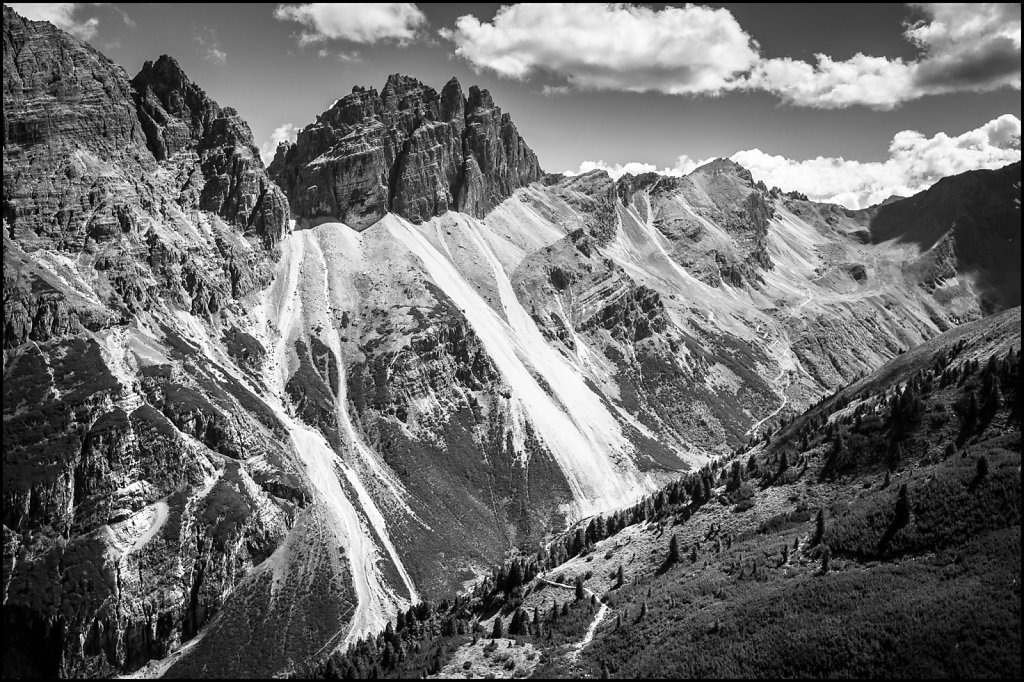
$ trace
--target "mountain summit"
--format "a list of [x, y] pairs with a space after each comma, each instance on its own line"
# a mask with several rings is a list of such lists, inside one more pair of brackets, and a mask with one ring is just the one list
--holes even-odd
[[357, 87], [299, 133], [295, 144], [280, 144], [269, 173], [286, 192], [297, 217], [311, 219], [334, 217], [357, 229], [365, 229], [391, 211], [417, 224], [452, 209], [482, 217], [519, 188], [539, 179], [543, 174], [534, 152], [525, 143], [512, 120], [497, 107], [488, 91], [472, 86], [466, 98], [457, 79], [451, 78], [439, 92], [411, 77], [393, 73], [381, 91]]

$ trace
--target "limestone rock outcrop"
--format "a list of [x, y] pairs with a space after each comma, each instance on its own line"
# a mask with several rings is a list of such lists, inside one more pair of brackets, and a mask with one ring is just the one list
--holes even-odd
[[466, 97], [457, 79], [450, 79], [440, 93], [412, 78], [396, 74], [389, 77], [382, 91], [357, 87], [299, 133], [295, 144], [281, 144], [269, 169], [272, 177], [284, 189], [294, 213], [304, 219], [336, 218], [356, 229], [364, 229], [391, 211], [417, 224], [452, 209], [482, 217], [519, 188], [540, 179], [543, 174], [535, 154], [524, 142], [512, 120], [495, 105], [489, 93], [474, 86]]
[[280, 241], [288, 228], [288, 205], [281, 190], [269, 180], [260, 160], [248, 124], [230, 107], [221, 108], [187, 77], [173, 58], [163, 55], [155, 62], [147, 61], [132, 82], [138, 107], [138, 115], [149, 148], [158, 161], [169, 159], [182, 152], [192, 152], [198, 155], [200, 172], [204, 182], [199, 193], [199, 208], [217, 214], [232, 224], [254, 230], [269, 247]]

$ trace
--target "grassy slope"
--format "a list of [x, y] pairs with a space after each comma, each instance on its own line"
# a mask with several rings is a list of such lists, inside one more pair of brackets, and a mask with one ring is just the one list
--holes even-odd
[[[805, 424], [828, 413], [837, 403], [828, 400], [755, 451], [762, 483], [778, 482], [756, 492], [750, 512], [706, 508], [677, 532], [682, 547], [701, 540], [718, 523], [737, 539], [719, 553], [706, 541], [695, 565], [686, 559], [661, 575], [646, 573], [639, 584], [614, 593], [609, 602], [623, 617], [622, 626], [607, 628], [587, 651], [582, 668], [556, 667], [550, 672], [662, 677], [699, 676], [1015, 676], [1020, 674], [1020, 424], [1009, 422], [1012, 395], [1004, 390], [1003, 405], [987, 426], [948, 456], [946, 446], [957, 438], [958, 419], [948, 417], [963, 394], [980, 387], [980, 371], [963, 381], [923, 396], [924, 416], [903, 442], [906, 454], [886, 483], [887, 467], [864, 459], [841, 477], [821, 477], [830, 445], [811, 435], [809, 451], [788, 456], [805, 464], [777, 477], [778, 453], [790, 448]], [[907, 380], [962, 338], [969, 343], [951, 365], [1021, 346], [1018, 309], [953, 332], [901, 357], [839, 395], [875, 394]], [[910, 518], [900, 524], [896, 510], [902, 486], [906, 486]], [[815, 509], [825, 508], [825, 536], [816, 544]], [[831, 555], [829, 571], [823, 574], [821, 556], [826, 545]], [[979, 478], [977, 461], [984, 456], [989, 472]], [[643, 603], [648, 609], [643, 619], [636, 618]], [[659, 539], [662, 557], [668, 541]], [[871, 437], [871, 425], [861, 427]]]
[[[1020, 518], [1019, 313], [1016, 309], [960, 328], [902, 356], [870, 376], [817, 405], [737, 459], [744, 474], [739, 489], [730, 484], [731, 462], [714, 468], [715, 485], [710, 502], [640, 505], [624, 527], [534, 578], [531, 571], [522, 588], [501, 591], [502, 574], [461, 600], [425, 609], [396, 632], [360, 644], [357, 650], [299, 671], [304, 676], [406, 677], [428, 674], [485, 674], [494, 667], [459, 670], [489, 636], [500, 616], [506, 632], [518, 607], [530, 616], [528, 630], [515, 638], [536, 657], [536, 667], [518, 665], [501, 673], [515, 677], [703, 677], [888, 676], [975, 677], [1020, 676]], [[1006, 358], [1012, 348], [1018, 361], [1001, 373], [999, 407], [961, 440], [962, 398], [971, 392], [982, 395], [988, 357]], [[909, 381], [920, 395], [919, 413], [911, 420], [891, 423], [888, 403]], [[592, 640], [580, 653], [577, 648], [599, 611], [598, 597], [609, 607]], [[836, 438], [842, 433], [845, 468], [834, 467]], [[671, 537], [678, 543], [679, 560], [666, 562]], [[582, 580], [586, 595], [580, 600], [569, 587], [576, 579]], [[891, 460], [889, 441], [899, 444], [900, 458]], [[823, 529], [818, 531], [817, 512], [822, 509]]]

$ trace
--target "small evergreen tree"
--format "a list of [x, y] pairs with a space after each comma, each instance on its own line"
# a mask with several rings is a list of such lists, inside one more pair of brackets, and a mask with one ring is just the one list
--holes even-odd
[[676, 536], [674, 533], [670, 540], [667, 559], [665, 560], [670, 564], [676, 564], [679, 560], [679, 556], [678, 541]]
[[814, 542], [816, 544], [821, 542], [825, 533], [825, 520], [824, 509], [820, 508], [817, 514], [816, 521], [816, 526]]
[[504, 629], [502, 621], [500, 616], [497, 616], [495, 619], [492, 632], [492, 639], [502, 638], [504, 635]]

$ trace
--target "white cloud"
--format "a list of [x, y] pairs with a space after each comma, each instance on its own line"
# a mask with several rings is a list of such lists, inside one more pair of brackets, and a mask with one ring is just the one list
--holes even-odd
[[634, 91], [658, 91], [672, 94], [713, 93], [734, 86], [737, 74], [750, 70], [757, 59], [756, 46], [728, 10], [691, 5], [654, 10], [645, 7], [616, 4], [585, 5], [579, 4], [519, 4], [501, 7], [491, 22], [482, 22], [473, 15], [459, 16], [453, 29], [441, 29], [440, 35], [456, 44], [456, 54], [468, 60], [476, 69], [488, 69], [508, 78], [523, 79], [536, 72], [546, 72], [565, 79], [569, 85], [579, 89]]
[[904, 35], [921, 48], [925, 56], [920, 62], [915, 74], [915, 84], [922, 92], [935, 93], [964, 90], [980, 92], [1006, 86], [1020, 89], [1021, 51], [1021, 5], [1017, 3], [991, 3], [987, 4], [923, 4], [918, 6], [929, 18], [910, 25]]
[[357, 51], [334, 51], [324, 48], [320, 48], [318, 51], [318, 56], [323, 59], [326, 58], [333, 58], [338, 61], [346, 63], [359, 62], [361, 61], [361, 54]]
[[227, 58], [227, 53], [223, 50], [215, 30], [208, 26], [203, 26], [197, 30], [193, 38], [204, 50], [204, 59], [213, 63], [220, 65], [225, 65]]
[[568, 175], [580, 175], [596, 170], [602, 170], [608, 173], [612, 179], [617, 179], [625, 174], [639, 175], [644, 173], [655, 172], [668, 176], [682, 177], [709, 160], [697, 162], [684, 155], [678, 157], [676, 163], [671, 167], [666, 167], [659, 170], [654, 164], [638, 162], [630, 162], [623, 164], [610, 164], [603, 161], [583, 161], [577, 171], [564, 171]]
[[260, 148], [260, 154], [265, 166], [269, 166], [274, 157], [278, 145], [284, 142], [294, 142], [296, 138], [299, 129], [294, 125], [290, 123], [286, 123], [275, 129], [268, 141], [263, 143]]
[[[799, 161], [753, 149], [737, 152], [729, 158], [749, 170], [755, 179], [784, 190], [804, 193], [812, 200], [839, 204], [856, 209], [879, 203], [893, 195], [908, 196], [926, 189], [941, 178], [972, 170], [998, 168], [1020, 160], [1021, 121], [1013, 114], [1004, 114], [975, 129], [953, 137], [941, 132], [929, 138], [919, 132], [909, 130], [898, 132], [890, 143], [888, 159], [880, 162], [863, 162], [841, 158], [821, 157]], [[684, 176], [712, 159], [696, 161], [682, 154], [673, 166], [659, 169], [653, 164], [638, 162], [611, 164], [601, 161], [583, 161], [577, 171], [564, 171], [568, 176], [604, 169], [614, 180], [626, 173], [635, 175], [651, 172], [677, 177]]]
[[95, 36], [100, 22], [96, 17], [84, 18], [75, 18], [80, 10], [90, 3], [5, 3], [19, 14], [27, 19], [39, 21], [47, 21], [59, 28], [83, 40], [89, 40]]
[[339, 39], [366, 44], [370, 44], [385, 40], [394, 40], [404, 44], [414, 38], [418, 29], [426, 23], [426, 17], [414, 3], [306, 3], [297, 5], [279, 5], [274, 12], [275, 18], [282, 21], [296, 21], [306, 28], [299, 36], [299, 42], [303, 45], [316, 42]]
[[747, 81], [746, 88], [770, 91], [780, 96], [786, 103], [817, 108], [840, 108], [858, 104], [877, 109], [891, 109], [906, 99], [913, 91], [913, 78], [914, 66], [897, 59], [893, 60], [859, 54], [845, 61], [835, 61], [823, 54], [817, 54], [815, 65], [788, 58], [767, 59], [759, 63]]
[[97, 6], [102, 5], [108, 7], [121, 17], [122, 20], [125, 25], [130, 28], [137, 28], [137, 22], [131, 18], [129, 14], [122, 8], [106, 3], [95, 3]]
[[848, 60], [836, 61], [823, 54], [815, 55], [815, 64], [784, 58], [761, 60], [747, 81], [749, 88], [765, 90], [778, 94], [786, 103], [819, 108], [836, 108], [858, 105], [884, 110], [892, 109], [907, 101], [929, 95], [959, 92], [984, 92], [1006, 87], [1020, 88], [1021, 48], [1021, 13], [1019, 4], [921, 4], [916, 6], [927, 18], [907, 26], [904, 36], [919, 47], [922, 54], [918, 60], [908, 61], [858, 54]]
[[727, 10], [691, 5], [656, 10], [620, 4], [561, 4], [549, 6], [523, 4], [501, 7], [489, 23], [468, 14], [457, 19], [454, 28], [443, 28], [438, 33], [455, 44], [455, 54], [466, 59], [476, 69], [488, 69], [504, 77], [521, 80], [541, 72], [560, 81], [543, 87], [546, 94], [561, 94], [569, 90], [657, 91], [668, 94], [715, 95], [732, 90], [770, 91], [788, 104], [820, 108], [839, 108], [858, 105], [885, 111], [922, 96], [958, 92], [984, 92], [1006, 87], [1020, 89], [1021, 39], [1021, 13], [1020, 4], [917, 4], [913, 9], [924, 18], [905, 27], [904, 37], [918, 47], [920, 55], [914, 60], [857, 54], [843, 61], [818, 53], [812, 63], [787, 57], [763, 58], [758, 44]]
[[998, 168], [1021, 159], [1020, 141], [1021, 123], [1016, 116], [1005, 114], [978, 128], [953, 137], [941, 132], [929, 138], [916, 131], [903, 131], [896, 134], [890, 144], [888, 159], [880, 162], [865, 162], [825, 157], [798, 161], [752, 149], [735, 153], [729, 158], [750, 170], [755, 179], [787, 191], [800, 191], [813, 200], [842, 204], [850, 208], [860, 208], [879, 203], [892, 195], [909, 196], [925, 189], [943, 177], [981, 168]]

